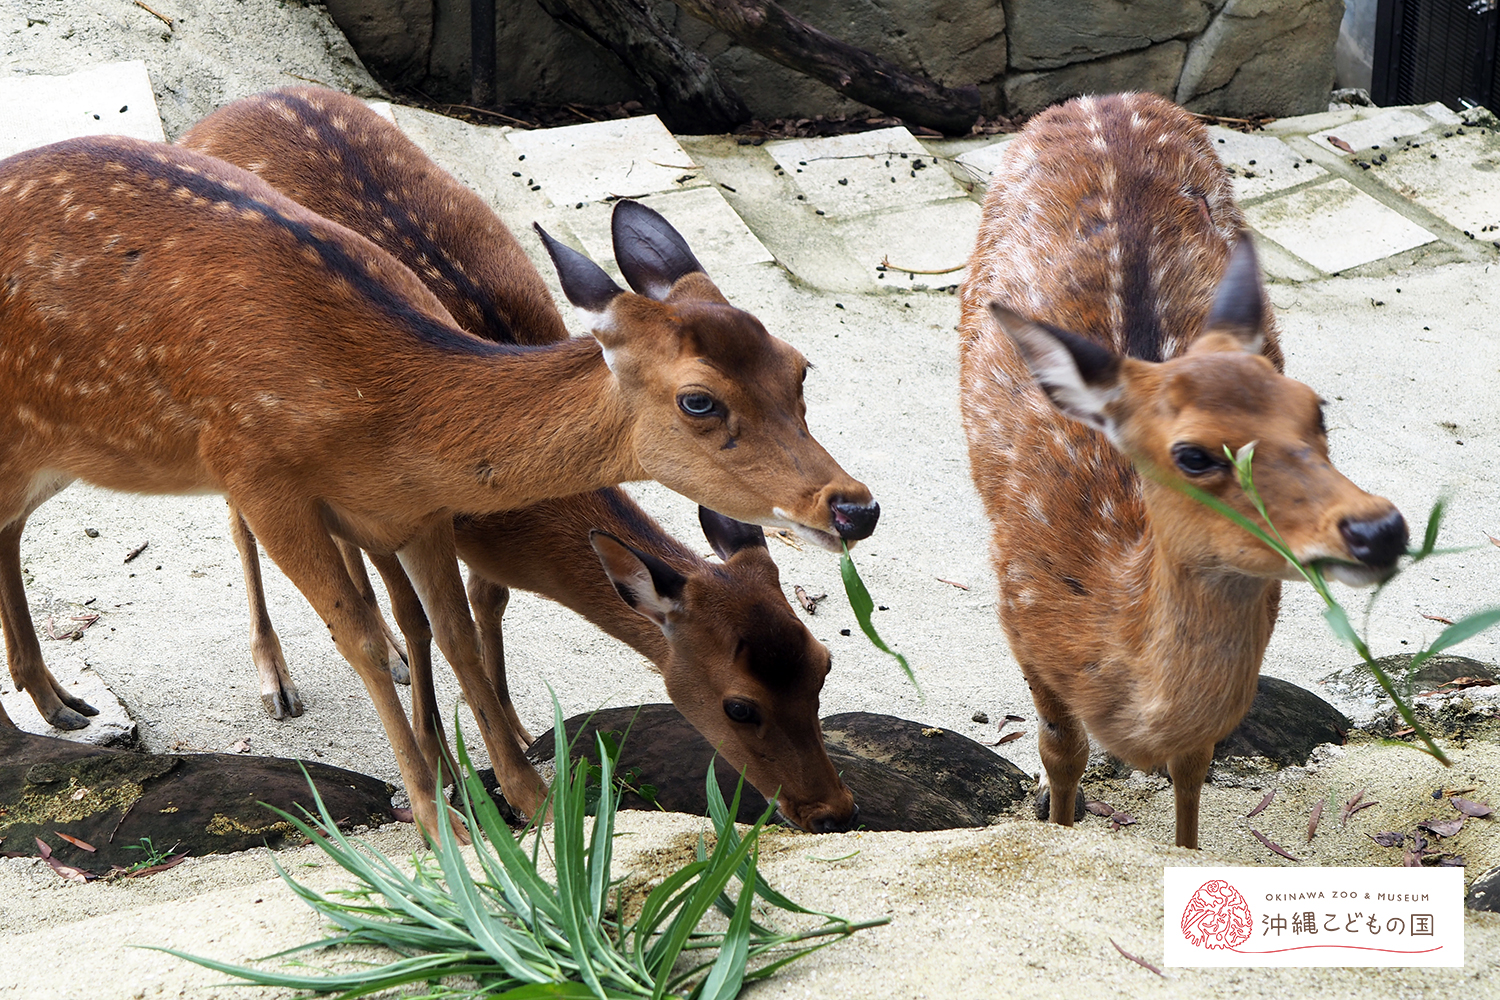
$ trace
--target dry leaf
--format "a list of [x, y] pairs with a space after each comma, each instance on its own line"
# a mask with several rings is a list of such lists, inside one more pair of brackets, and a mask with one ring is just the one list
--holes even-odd
[[1250, 831], [1261, 843], [1274, 853], [1291, 860], [1300, 862], [1302, 859], [1295, 857], [1282, 847], [1269, 839], [1259, 831], [1251, 827]]
[[1436, 863], [1440, 867], [1465, 867], [1466, 864], [1464, 855], [1450, 855], [1442, 858]]
[[1439, 820], [1435, 818], [1431, 818], [1421, 821], [1416, 824], [1419, 828], [1425, 829], [1441, 837], [1451, 837], [1457, 834], [1464, 826], [1467, 817], [1461, 815], [1455, 819], [1447, 820]]
[[63, 839], [78, 848], [91, 853], [96, 853], [96, 848], [90, 844], [82, 840], [60, 831], [54, 831], [55, 835]]
[[1314, 836], [1326, 803], [1326, 797], [1317, 802], [1312, 811], [1308, 825], [1307, 832], [1307, 842], [1310, 843]]
[[1002, 745], [1013, 741], [1026, 735], [1025, 731], [1018, 730], [1004, 735], [997, 740], [994, 745]]
[[40, 837], [35, 837], [36, 844], [38, 845], [39, 855], [42, 859], [46, 860], [52, 858], [52, 852], [50, 846], [45, 843]]
[[1349, 799], [1346, 803], [1341, 812], [1340, 819], [1341, 826], [1346, 824], [1349, 816], [1355, 807], [1364, 796], [1366, 789], [1362, 789]]
[[1263, 798], [1246, 816], [1247, 819], [1252, 818], [1264, 810], [1270, 803], [1273, 799], [1276, 793], [1276, 789], [1272, 788]]
[[1110, 943], [1122, 956], [1161, 977], [1166, 978], [1165, 974], [1157, 967], [1142, 959], [1126, 951], [1122, 948], [1111, 938]]
[[1363, 810], [1380, 804], [1378, 800], [1370, 800], [1372, 801], [1362, 802], [1349, 809], [1347, 814], [1346, 819]]
[[1007, 722], [1018, 722], [1025, 721], [1024, 717], [1018, 715], [1008, 714], [1003, 718]]
[[1354, 152], [1353, 147], [1345, 141], [1335, 136], [1330, 135], [1326, 138], [1330, 144], [1347, 153]]
[[1455, 795], [1449, 800], [1456, 810], [1466, 816], [1476, 818], [1482, 818], [1490, 816], [1494, 810], [1488, 804], [1478, 803]]
[[1371, 839], [1380, 846], [1388, 848], [1401, 846], [1405, 840], [1405, 835], [1397, 831], [1385, 831], [1376, 834], [1370, 835]]
[[409, 807], [392, 807], [391, 812], [395, 821], [403, 823], [414, 823], [413, 810]]
[[1421, 867], [1421, 856], [1419, 852], [1413, 851], [1408, 851], [1403, 855], [1402, 867]]
[[249, 738], [244, 738], [237, 741], [229, 748], [230, 752], [241, 753], [248, 753], [251, 748]]
[[1137, 820], [1129, 814], [1115, 810], [1110, 817], [1113, 829], [1118, 829], [1121, 827], [1135, 824]]
[[125, 877], [136, 878], [143, 877], [173, 868], [184, 861], [189, 854], [185, 852], [171, 857], [163, 863], [146, 868], [126, 873]]
[[1110, 817], [1115, 813], [1115, 809], [1107, 803], [1098, 800], [1086, 802], [1086, 807], [1090, 813], [1103, 817]]
[[771, 533], [784, 543], [800, 552], [804, 551], [804, 547], [796, 535], [786, 529], [779, 529]]

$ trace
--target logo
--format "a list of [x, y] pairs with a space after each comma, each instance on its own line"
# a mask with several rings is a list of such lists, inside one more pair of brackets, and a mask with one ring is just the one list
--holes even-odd
[[1220, 878], [1205, 883], [1195, 892], [1182, 912], [1181, 927], [1184, 937], [1194, 946], [1211, 949], [1235, 949], [1251, 937], [1253, 922], [1249, 907], [1243, 895], [1233, 886]]

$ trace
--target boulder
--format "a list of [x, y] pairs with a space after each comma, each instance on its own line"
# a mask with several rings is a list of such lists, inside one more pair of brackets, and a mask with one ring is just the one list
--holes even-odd
[[1343, 5], [1314, 0], [1228, 0], [1203, 33], [1191, 42], [1176, 93], [1177, 102], [1192, 111], [1214, 114], [1292, 116], [1325, 111], [1334, 78], [1333, 54], [1343, 13]]
[[1123, 91], [1146, 91], [1172, 97], [1186, 56], [1187, 46], [1182, 41], [1170, 41], [1112, 57], [1077, 63], [1053, 70], [1010, 74], [1004, 83], [1007, 113], [1014, 115], [1030, 115], [1075, 96]]
[[418, 85], [427, 75], [431, 56], [434, 16], [434, 0], [326, 0], [327, 11], [370, 71], [388, 83], [399, 85]]
[[1465, 905], [1468, 909], [1500, 913], [1500, 867], [1495, 867], [1479, 875], [1472, 883], [1466, 896]]
[[1232, 757], [1264, 756], [1281, 766], [1298, 766], [1306, 764], [1314, 747], [1326, 743], [1344, 744], [1351, 721], [1323, 698], [1292, 683], [1262, 675], [1258, 681], [1257, 693], [1249, 712], [1236, 729], [1215, 747], [1214, 758], [1219, 761]]
[[[1047, 0], [1009, 0], [1007, 6], [1010, 65], [1013, 70], [1027, 71], [1056, 68], [1144, 49], [1170, 39], [1187, 39], [1203, 31], [1216, 4], [1202, 0], [1143, 0], [1126, 4], [1115, 0], [1084, 0], [1066, 5], [1066, 10]], [[1113, 89], [1142, 89], [1128, 84]]]

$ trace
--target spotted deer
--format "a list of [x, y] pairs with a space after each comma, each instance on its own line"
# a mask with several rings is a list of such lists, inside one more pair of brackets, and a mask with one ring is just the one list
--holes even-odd
[[991, 521], [1000, 619], [1034, 698], [1047, 788], [1039, 804], [1057, 824], [1070, 825], [1092, 734], [1103, 747], [1140, 769], [1166, 766], [1174, 784], [1177, 845], [1197, 848], [1199, 798], [1215, 745], [1247, 714], [1279, 605], [1280, 581], [1297, 578], [1289, 563], [1228, 520], [1172, 487], [1186, 482], [1258, 521], [1225, 454], [1254, 443], [1253, 475], [1271, 520], [1298, 558], [1353, 586], [1388, 578], [1407, 543], [1406, 523], [1390, 502], [1354, 487], [1330, 462], [1320, 400], [1311, 388], [1283, 375], [1276, 328], [1250, 239], [1204, 128], [1180, 108], [1152, 95], [1128, 94], [1075, 100], [1039, 115], [1012, 141], [990, 187], [961, 299], [961, 397], [972, 475]]
[[[790, 609], [762, 530], [699, 508], [704, 533], [723, 564], [710, 564], [665, 532], [622, 489], [605, 488], [505, 512], [455, 518], [457, 553], [470, 570], [469, 597], [480, 631], [484, 666], [517, 735], [527, 744], [531, 737], [514, 713], [506, 684], [502, 620], [511, 587], [538, 592], [576, 611], [657, 664], [673, 702], [723, 756], [769, 798], [778, 795], [781, 814], [813, 833], [847, 828], [857, 810], [827, 755], [818, 720], [819, 695], [831, 658]], [[569, 336], [541, 278], [506, 226], [484, 202], [425, 155], [392, 124], [354, 97], [308, 86], [258, 95], [221, 108], [180, 138], [179, 144], [250, 169], [293, 200], [368, 237], [412, 269], [468, 331], [496, 342], [548, 344]], [[447, 755], [431, 680], [430, 633], [398, 562], [376, 556], [398, 612], [407, 638], [413, 681], [413, 725], [429, 765]], [[266, 608], [253, 536], [236, 513], [231, 512], [251, 600], [252, 648], [266, 707], [278, 718], [303, 712]], [[362, 593], [369, 585], [358, 550], [340, 544]], [[400, 189], [379, 179], [391, 156], [401, 159]], [[326, 151], [339, 153], [337, 169], [329, 170]]]
[[342, 563], [333, 534], [400, 561], [473, 710], [507, 799], [529, 814], [540, 808], [546, 788], [524, 757], [484, 670], [455, 552], [453, 516], [513, 509], [634, 479], [651, 478], [737, 519], [796, 524], [826, 540], [867, 535], [876, 521], [870, 491], [847, 475], [808, 433], [801, 390], [807, 361], [748, 314], [729, 305], [661, 217], [639, 205], [618, 204], [613, 218], [622, 269], [650, 294], [623, 291], [592, 261], [552, 240], [548, 245], [567, 296], [584, 312], [592, 336], [534, 348], [492, 343], [466, 334], [413, 272], [366, 239], [292, 201], [248, 171], [186, 149], [118, 137], [93, 137], [54, 144], [0, 161], [0, 614], [12, 676], [51, 720], [68, 704], [43, 664], [23, 591], [18, 543], [28, 514], [76, 478], [131, 493], [224, 493], [272, 558], [311, 603], [374, 701], [420, 825], [431, 834], [438, 820], [434, 777], [396, 698], [378, 615], [362, 598]]

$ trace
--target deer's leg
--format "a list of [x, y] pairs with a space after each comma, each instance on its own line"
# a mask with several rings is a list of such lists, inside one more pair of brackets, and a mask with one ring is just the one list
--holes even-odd
[[255, 537], [239, 511], [231, 504], [229, 508], [229, 521], [232, 538], [239, 553], [250, 611], [250, 641], [252, 658], [260, 680], [261, 697], [266, 711], [275, 719], [301, 716], [304, 710], [299, 693], [290, 676], [281, 645], [269, 618]]
[[18, 690], [29, 693], [39, 713], [52, 727], [77, 731], [89, 725], [86, 716], [98, 715], [98, 710], [67, 691], [46, 668], [27, 602], [20, 559], [20, 539], [30, 510], [26, 510], [0, 529], [0, 627], [4, 632], [7, 659], [11, 676]]
[[[345, 569], [339, 552], [317, 512], [309, 507], [290, 509], [268, 505], [258, 508], [242, 503], [240, 508], [268, 554], [308, 600], [327, 625], [336, 646], [364, 683], [390, 742], [417, 822], [424, 832], [435, 839], [439, 820], [437, 789], [432, 772], [418, 746], [389, 674], [387, 644], [376, 611], [362, 598]], [[466, 834], [455, 824], [455, 833], [466, 841]]]
[[1193, 849], [1199, 848], [1198, 827], [1201, 793], [1213, 756], [1213, 743], [1197, 750], [1179, 755], [1168, 762], [1168, 771], [1173, 783], [1176, 812], [1176, 845]]
[[432, 630], [423, 605], [396, 555], [370, 553], [370, 558], [383, 580], [391, 600], [393, 614], [407, 645], [412, 693], [411, 712], [416, 738], [430, 767], [436, 769], [441, 765], [443, 778], [457, 777], [456, 760], [446, 739], [445, 728], [434, 690], [431, 652]]
[[509, 601], [509, 588], [485, 579], [471, 570], [467, 590], [469, 601], [479, 632], [484, 672], [491, 686], [495, 691], [511, 727], [523, 750], [531, 745], [534, 738], [519, 719], [508, 690], [503, 641], [503, 617]]
[[1038, 794], [1048, 796], [1048, 820], [1064, 826], [1073, 826], [1075, 818], [1075, 800], [1080, 782], [1087, 765], [1089, 744], [1086, 731], [1067, 708], [1064, 702], [1044, 686], [1028, 677], [1039, 723], [1038, 730], [1039, 751], [1047, 780], [1047, 788]]
[[[377, 598], [366, 570], [362, 551], [358, 545], [336, 536], [335, 541], [338, 546], [349, 576], [365, 601], [380, 614]], [[380, 615], [379, 620], [387, 640], [391, 676], [394, 683], [406, 685], [410, 683], [408, 654], [390, 628], [384, 617]]]
[[399, 557], [428, 614], [437, 643], [457, 674], [463, 694], [477, 719], [502, 792], [512, 805], [531, 816], [541, 810], [546, 794], [545, 785], [525, 757], [496, 692], [485, 676], [476, 631], [468, 608], [463, 581], [458, 566], [451, 518], [445, 517], [417, 535], [400, 550]]

